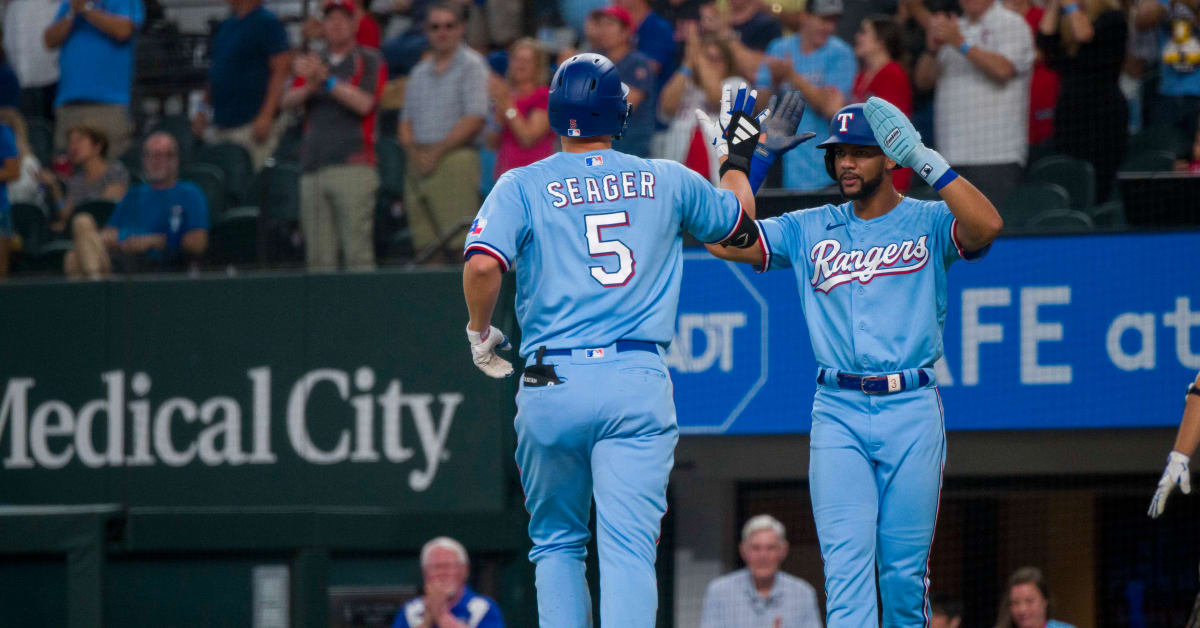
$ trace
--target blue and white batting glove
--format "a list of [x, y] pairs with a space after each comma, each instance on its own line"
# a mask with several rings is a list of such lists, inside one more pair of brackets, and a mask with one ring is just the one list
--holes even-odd
[[864, 107], [864, 111], [875, 138], [885, 155], [901, 166], [911, 168], [935, 190], [940, 190], [952, 181], [958, 176], [938, 152], [925, 146], [922, 142], [920, 135], [906, 116], [896, 107], [887, 101], [877, 97], [870, 97]]
[[1148, 515], [1152, 518], [1157, 518], [1164, 512], [1168, 498], [1177, 486], [1185, 494], [1191, 494], [1189, 463], [1189, 456], [1177, 451], [1171, 451], [1168, 457], [1167, 464], [1161, 477], [1149, 508]]
[[[749, 116], [753, 116], [753, 111], [757, 96], [757, 90], [750, 90], [744, 81], [739, 87], [735, 95], [731, 86], [727, 84], [722, 88], [722, 98], [717, 121], [712, 121], [702, 109], [696, 109], [695, 114], [703, 136], [708, 143], [713, 146], [719, 157], [728, 157], [728, 147], [725, 136], [734, 112], [740, 111]], [[768, 116], [771, 110], [765, 109], [756, 119], [760, 125]]]
[[483, 332], [475, 332], [468, 328], [466, 332], [469, 340], [474, 364], [489, 377], [502, 378], [511, 376], [514, 371], [512, 364], [495, 353], [496, 349], [505, 350], [511, 349], [511, 344], [503, 333], [493, 325]]

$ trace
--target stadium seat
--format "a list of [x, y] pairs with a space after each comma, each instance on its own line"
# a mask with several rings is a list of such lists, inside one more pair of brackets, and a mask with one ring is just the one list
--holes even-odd
[[29, 143], [31, 149], [41, 164], [45, 167], [50, 168], [54, 154], [53, 145], [54, 139], [53, 128], [49, 121], [41, 118], [29, 118], [26, 122]]
[[1061, 185], [1069, 193], [1071, 209], [1080, 210], [1090, 207], [1095, 204], [1095, 171], [1093, 166], [1086, 161], [1063, 155], [1053, 155], [1039, 160], [1032, 166], [1027, 177], [1030, 182], [1041, 182]]
[[1187, 153], [1190, 146], [1190, 140], [1175, 127], [1168, 125], [1150, 125], [1131, 138], [1129, 148], [1130, 154], [1147, 150], [1160, 150], [1169, 152], [1173, 155], [1182, 155]]
[[266, 166], [257, 174], [255, 186], [259, 205], [264, 222], [263, 226], [268, 257], [271, 261], [300, 262], [304, 259], [303, 243], [299, 225], [300, 203], [300, 169], [296, 164], [281, 163]]
[[1118, 200], [1113, 200], [1093, 208], [1089, 212], [1093, 222], [1098, 227], [1121, 227], [1126, 225], [1122, 202]]
[[403, 195], [404, 187], [404, 178], [406, 167], [406, 156], [398, 142], [390, 138], [384, 138], [379, 141], [376, 147], [378, 168], [380, 179], [380, 194], [393, 199], [398, 199]]
[[13, 224], [14, 232], [20, 236], [22, 241], [22, 248], [25, 255], [29, 255], [50, 239], [50, 231], [48, 218], [46, 212], [39, 206], [27, 203], [13, 203], [10, 208]]
[[1054, 209], [1068, 209], [1070, 205], [1070, 200], [1067, 192], [1062, 186], [1051, 183], [1030, 183], [1017, 188], [1010, 193], [1000, 205], [999, 211], [1005, 222], [1006, 229], [1020, 229], [1026, 227], [1031, 219], [1046, 211]]
[[226, 185], [224, 172], [219, 168], [210, 164], [202, 163], [193, 163], [181, 168], [180, 179], [194, 183], [201, 188], [207, 199], [210, 221], [214, 220], [225, 212], [226, 206]]
[[81, 204], [74, 209], [75, 214], [82, 213], [88, 213], [93, 216], [98, 227], [104, 227], [115, 208], [115, 203], [105, 200], [93, 200]]
[[209, 235], [210, 244], [208, 253], [211, 261], [219, 265], [251, 265], [257, 263], [258, 251], [258, 223], [260, 213], [258, 207], [237, 207], [229, 209], [221, 216], [211, 223]]
[[197, 142], [195, 136], [192, 131], [191, 122], [186, 116], [177, 114], [164, 116], [152, 128], [152, 132], [165, 131], [174, 137], [179, 147], [179, 157], [181, 165], [189, 163], [195, 150]]
[[249, 154], [242, 146], [230, 143], [220, 143], [212, 145], [206, 145], [197, 149], [194, 158], [195, 162], [214, 165], [221, 169], [225, 175], [227, 201], [231, 204], [254, 202], [252, 186], [254, 171], [253, 163]]
[[1093, 220], [1086, 214], [1077, 210], [1065, 209], [1053, 209], [1041, 213], [1034, 217], [1027, 223], [1027, 227], [1032, 230], [1047, 232], [1080, 231], [1091, 231], [1094, 227]]
[[1170, 151], [1158, 149], [1144, 149], [1130, 152], [1119, 168], [1119, 172], [1168, 172], [1174, 169], [1176, 154]]
[[72, 249], [73, 241], [64, 239], [47, 241], [35, 251], [30, 251], [29, 262], [22, 268], [35, 272], [52, 272], [61, 273], [63, 269], [63, 260], [66, 253]]

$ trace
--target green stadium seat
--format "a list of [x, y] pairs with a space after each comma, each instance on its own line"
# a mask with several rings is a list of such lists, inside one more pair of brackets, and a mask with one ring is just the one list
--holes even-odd
[[1047, 232], [1068, 232], [1089, 231], [1095, 228], [1093, 222], [1087, 214], [1076, 210], [1066, 209], [1053, 209], [1038, 214], [1027, 223], [1027, 228], [1038, 231]]
[[226, 192], [227, 188], [224, 171], [213, 165], [199, 162], [189, 164], [181, 168], [180, 179], [194, 183], [201, 188], [207, 198], [210, 222], [223, 214], [227, 205]]
[[53, 128], [49, 121], [42, 118], [28, 118], [26, 122], [29, 143], [32, 151], [44, 167], [50, 167], [54, 154], [53, 145], [54, 141]]
[[1027, 179], [1031, 182], [1041, 182], [1061, 185], [1069, 193], [1071, 209], [1080, 210], [1090, 207], [1095, 204], [1095, 171], [1093, 166], [1086, 161], [1063, 155], [1053, 155], [1039, 160], [1031, 167]]
[[1120, 200], [1113, 200], [1093, 208], [1089, 212], [1093, 222], [1098, 227], [1122, 227], [1126, 224], [1123, 206]]
[[1043, 182], [1026, 184], [1013, 190], [1000, 205], [999, 211], [1005, 222], [1006, 229], [1024, 229], [1034, 217], [1046, 211], [1054, 209], [1068, 209], [1070, 205], [1069, 195], [1063, 187], [1056, 184]]
[[37, 205], [26, 203], [13, 203], [10, 207], [14, 230], [22, 238], [22, 247], [25, 255], [29, 255], [51, 239], [48, 217], [45, 211]]
[[1173, 126], [1167, 125], [1149, 125], [1132, 138], [1129, 147], [1130, 153], [1148, 150], [1160, 150], [1169, 152], [1173, 155], [1182, 155], [1187, 153], [1191, 143], [1190, 139]]
[[1173, 170], [1177, 154], [1170, 151], [1158, 149], [1143, 149], [1130, 152], [1119, 168], [1119, 172], [1167, 172]]
[[399, 198], [403, 195], [406, 164], [406, 156], [403, 149], [395, 139], [385, 138], [380, 140], [376, 146], [377, 162], [380, 179], [380, 194], [395, 199]]
[[253, 163], [249, 154], [241, 145], [229, 143], [200, 146], [195, 153], [193, 161], [217, 166], [225, 173], [227, 203], [234, 204], [246, 202], [254, 202], [252, 185], [254, 174]]
[[272, 262], [298, 263], [305, 259], [299, 222], [300, 212], [300, 181], [301, 173], [298, 165], [291, 163], [269, 163], [257, 174], [255, 186], [263, 220], [263, 230], [268, 258]]
[[300, 182], [301, 172], [297, 165], [289, 163], [276, 163], [264, 167], [256, 177], [256, 200], [265, 217], [280, 221], [298, 221], [300, 210]]
[[211, 223], [209, 234], [209, 257], [212, 262], [219, 265], [249, 266], [257, 263], [258, 255], [258, 223], [260, 213], [258, 207], [236, 207], [229, 209], [221, 216]]

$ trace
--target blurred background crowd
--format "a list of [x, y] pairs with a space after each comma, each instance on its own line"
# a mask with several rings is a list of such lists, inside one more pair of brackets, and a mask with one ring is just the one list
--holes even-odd
[[[578, 51], [602, 52], [617, 63], [635, 111], [616, 149], [642, 156], [676, 160], [715, 179], [715, 156], [696, 128], [694, 110], [716, 111], [722, 84], [748, 82], [760, 91], [760, 107], [781, 90], [800, 90], [809, 106], [801, 127], [821, 134], [841, 106], [880, 95], [911, 115], [925, 138], [999, 205], [1010, 229], [1084, 230], [1155, 221], [1126, 200], [1118, 172], [1200, 172], [1200, 44], [1195, 0], [793, 0], [771, 3], [754, 0], [446, 0], [328, 0], [305, 4], [234, 0], [178, 3], [140, 0], [6, 0], [0, 68], [0, 146], [11, 217], [0, 225], [0, 274], [15, 270], [100, 278], [112, 272], [267, 264], [367, 270], [381, 263], [456, 262], [465, 227], [497, 176], [556, 151], [546, 112], [549, 79], [557, 63]], [[783, 190], [763, 204], [768, 214], [820, 203], [836, 197], [814, 142], [788, 154], [769, 176], [766, 186]], [[911, 196], [934, 194], [908, 172], [897, 181]], [[1144, 186], [1137, 196], [1169, 200]]]

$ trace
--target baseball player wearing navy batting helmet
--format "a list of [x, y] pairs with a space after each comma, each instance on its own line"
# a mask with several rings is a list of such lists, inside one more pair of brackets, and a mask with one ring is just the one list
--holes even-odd
[[516, 311], [523, 337], [519, 355], [526, 360], [517, 397], [517, 460], [529, 514], [540, 623], [543, 628], [582, 628], [592, 621], [584, 563], [591, 501], [595, 499], [600, 571], [600, 624], [613, 628], [649, 628], [655, 625], [657, 605], [656, 546], [666, 505], [666, 488], [678, 436], [670, 377], [662, 355], [673, 337], [682, 268], [681, 234], [685, 230], [716, 246], [752, 246], [758, 237], [748, 173], [762, 122], [744, 111], [754, 98], [741, 89], [739, 110], [729, 114], [720, 189], [676, 162], [644, 159], [611, 150], [612, 139], [620, 135], [628, 115], [627, 90], [609, 59], [586, 53], [565, 61], [551, 80], [548, 119], [562, 139], [563, 152], [502, 175], [486, 199], [466, 239], [464, 289], [470, 317], [467, 332], [474, 363], [490, 377], [507, 377], [514, 369], [496, 353], [508, 340], [490, 322], [504, 270], [517, 272]]
[[[876, 575], [883, 605], [882, 624], [890, 628], [930, 625], [928, 559], [938, 508], [945, 443], [942, 409], [932, 366], [942, 354], [942, 328], [946, 310], [946, 271], [953, 260], [979, 260], [1002, 228], [1002, 220], [987, 198], [950, 168], [940, 155], [925, 146], [905, 115], [882, 99], [872, 98], [866, 103], [847, 106], [833, 116], [825, 142], [826, 165], [848, 202], [792, 212], [759, 222], [762, 237], [750, 249], [707, 248], [718, 257], [754, 264], [761, 270], [792, 269], [796, 276], [818, 368], [810, 444], [810, 492], [826, 575], [827, 625], [831, 628], [859, 628], [878, 625]], [[925, 202], [903, 197], [892, 184], [891, 169], [909, 166], [941, 194], [943, 201]]]

